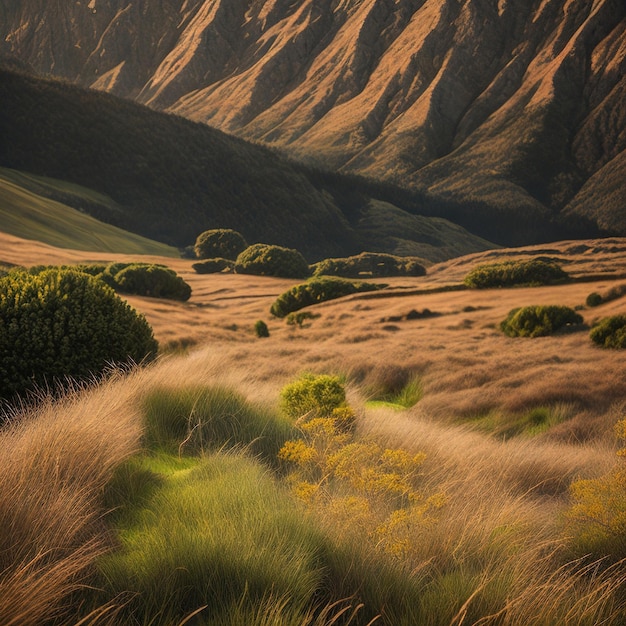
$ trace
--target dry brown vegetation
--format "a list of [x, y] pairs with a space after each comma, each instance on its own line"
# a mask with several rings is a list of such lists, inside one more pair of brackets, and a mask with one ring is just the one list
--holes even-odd
[[[42, 616], [61, 609], [105, 543], [96, 500], [112, 469], [140, 446], [141, 424], [137, 407], [143, 394], [164, 385], [226, 384], [260, 403], [277, 406], [280, 388], [301, 370], [345, 374], [351, 402], [357, 408], [359, 432], [389, 444], [427, 453], [423, 480], [435, 490], [444, 491], [450, 500], [444, 519], [422, 537], [416, 560], [422, 563], [436, 562], [439, 555], [473, 551], [487, 558], [494, 535], [508, 527], [507, 541], [520, 542], [510, 558], [519, 560], [520, 579], [529, 586], [509, 601], [506, 623], [530, 623], [525, 607], [553, 601], [574, 581], [565, 570], [551, 573], [548, 556], [563, 542], [561, 513], [568, 504], [568, 487], [573, 479], [603, 475], [616, 464], [613, 424], [623, 418], [626, 405], [626, 365], [621, 352], [595, 348], [584, 329], [544, 338], [511, 340], [497, 329], [510, 308], [526, 304], [561, 304], [580, 308], [591, 291], [603, 292], [625, 281], [626, 239], [555, 245], [549, 254], [564, 259], [571, 275], [597, 280], [550, 287], [497, 290], [431, 291], [458, 282], [472, 265], [497, 256], [494, 251], [431, 267], [427, 277], [389, 279], [390, 289], [385, 294], [359, 294], [316, 306], [321, 316], [300, 329], [269, 317], [272, 300], [295, 281], [232, 274], [196, 275], [189, 260], [159, 259], [180, 273], [194, 290], [188, 303], [133, 297], [127, 299], [148, 318], [165, 350], [190, 343], [190, 351], [167, 355], [153, 366], [54, 404], [46, 402], [34, 413], [1, 431], [0, 527], [7, 529], [0, 544], [0, 613], [7, 624], [38, 624]], [[29, 265], [123, 259], [121, 255], [98, 255], [58, 249], [0, 234], [0, 262]], [[420, 380], [424, 397], [410, 410], [368, 406], [369, 397], [402, 387], [412, 377]], [[537, 408], [548, 409], [555, 418], [544, 431], [532, 436], [507, 436], [499, 428]], [[626, 299], [618, 299], [600, 307], [579, 309], [587, 325], [599, 317], [626, 311]], [[607, 578], [578, 602], [603, 603], [619, 580]], [[271, 336], [262, 340], [254, 334], [254, 321], [267, 320]], [[406, 320], [407, 312], [427, 309], [438, 315]], [[527, 256], [546, 253], [526, 248]]]

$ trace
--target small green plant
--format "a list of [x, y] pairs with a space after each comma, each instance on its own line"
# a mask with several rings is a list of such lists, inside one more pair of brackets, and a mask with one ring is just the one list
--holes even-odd
[[270, 336], [269, 330], [266, 323], [262, 320], [258, 320], [255, 324], [254, 327], [256, 335], [260, 338], [266, 338]]
[[207, 274], [225, 272], [229, 272], [233, 270], [234, 266], [234, 261], [227, 259], [217, 257], [219, 258], [212, 258], [192, 264], [192, 269], [199, 274]]
[[506, 318], [501, 324], [501, 330], [509, 337], [532, 337], [547, 336], [568, 325], [581, 324], [584, 319], [571, 308], [563, 306], [527, 306], [511, 310]]
[[243, 236], [237, 231], [230, 229], [213, 229], [202, 232], [197, 238], [194, 247], [195, 256], [199, 259], [212, 259], [221, 257], [225, 259], [234, 261], [237, 257], [248, 245]]
[[356, 282], [336, 277], [317, 277], [293, 287], [279, 296], [270, 309], [271, 314], [282, 318], [293, 312], [308, 306], [356, 293], [380, 289], [384, 286], [363, 282]]
[[310, 275], [309, 265], [301, 253], [294, 249], [285, 248], [280, 246], [257, 243], [249, 247], [239, 254], [235, 263], [235, 269], [236, 273], [270, 276], [288, 278], [304, 278]]
[[604, 348], [621, 349], [626, 348], [626, 315], [617, 315], [600, 320], [590, 331], [590, 338], [597, 344]]
[[569, 279], [568, 274], [555, 262], [536, 258], [531, 260], [519, 261], [509, 261], [478, 266], [469, 272], [464, 279], [464, 284], [471, 288], [483, 289], [488, 288], [517, 286], [524, 285], [533, 286], [563, 283]]
[[388, 254], [364, 252], [358, 255], [344, 258], [328, 258], [311, 266], [313, 276], [339, 276], [349, 278], [357, 278], [361, 276], [380, 277], [405, 276], [422, 276], [426, 274], [425, 268], [413, 257], [400, 257]]
[[600, 294], [596, 292], [592, 292], [587, 296], [586, 301], [586, 306], [591, 307], [597, 307], [603, 303], [603, 299]]
[[154, 358], [158, 347], [150, 327], [144, 318], [118, 297], [112, 289], [94, 277], [78, 271], [48, 269], [34, 275], [23, 272], [13, 272], [0, 280], [0, 397], [9, 398], [36, 388], [59, 383], [69, 378], [87, 379], [101, 374], [114, 363], [140, 362]]

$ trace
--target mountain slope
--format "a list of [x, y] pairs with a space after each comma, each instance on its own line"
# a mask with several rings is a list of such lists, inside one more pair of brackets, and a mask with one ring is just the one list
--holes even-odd
[[[147, 0], [69, 3], [58, 0], [0, 1], [0, 51], [31, 63], [34, 68], [175, 112], [235, 134], [287, 150], [291, 155], [329, 167], [383, 179], [424, 191], [449, 206], [447, 215], [466, 226], [489, 221], [492, 227], [481, 234], [497, 238], [517, 224], [520, 242], [538, 237], [534, 222], [546, 223], [557, 211], [585, 227], [585, 218], [615, 232], [626, 233], [625, 184], [623, 153], [626, 145], [626, 6], [623, 0], [375, 0]], [[604, 185], [603, 168], [614, 182]]]
[[[415, 213], [423, 199], [416, 195], [376, 186], [363, 181], [311, 171], [289, 162], [270, 150], [244, 142], [209, 127], [98, 92], [0, 69], [0, 166], [66, 182], [64, 191], [44, 188], [36, 192], [83, 210], [101, 221], [170, 245], [184, 247], [192, 244], [199, 233], [210, 228], [228, 227], [238, 229], [250, 243], [261, 241], [298, 248], [312, 261], [328, 256], [343, 256], [367, 249], [394, 252], [398, 242], [387, 239], [385, 229], [372, 238], [362, 218], [380, 212], [374, 199], [386, 200], [395, 196]], [[411, 232], [405, 235], [414, 253], [424, 251], [434, 260], [488, 248], [493, 244], [446, 222], [444, 228], [430, 226], [431, 220], [407, 214], [399, 205], [394, 208], [412, 222]], [[90, 190], [89, 196], [67, 192], [68, 182]]]

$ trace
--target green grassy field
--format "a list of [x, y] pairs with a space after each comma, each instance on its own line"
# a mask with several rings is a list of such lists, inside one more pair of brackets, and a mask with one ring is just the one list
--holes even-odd
[[54, 246], [88, 251], [139, 254], [151, 254], [177, 258], [179, 254], [176, 248], [151, 240], [99, 221], [61, 202], [49, 199], [49, 195], [60, 197], [64, 195], [82, 199], [85, 203], [103, 205], [114, 208], [114, 202], [109, 198], [85, 188], [58, 180], [35, 176], [0, 167], [0, 231], [28, 239], [34, 239]]

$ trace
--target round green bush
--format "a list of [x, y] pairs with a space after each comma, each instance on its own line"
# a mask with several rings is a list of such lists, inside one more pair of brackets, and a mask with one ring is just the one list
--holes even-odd
[[143, 264], [138, 263], [129, 265], [114, 274], [115, 284], [121, 292], [137, 295], [185, 301], [191, 297], [191, 287], [171, 269], [159, 265]]
[[569, 324], [582, 324], [583, 318], [571, 308], [563, 306], [528, 306], [511, 310], [506, 318], [501, 324], [501, 330], [510, 337], [536, 337], [549, 335]]
[[586, 301], [586, 305], [589, 307], [594, 307], [598, 306], [602, 304], [603, 300], [602, 296], [596, 292], [592, 292], [587, 296]]
[[234, 266], [237, 273], [270, 276], [288, 278], [304, 278], [309, 276], [310, 272], [309, 265], [301, 253], [294, 249], [285, 248], [280, 246], [257, 243], [249, 247], [238, 256]]
[[266, 323], [262, 320], [258, 320], [254, 326], [257, 337], [261, 338], [265, 338], [270, 336], [269, 330]]
[[485, 288], [504, 287], [524, 285], [546, 285], [566, 282], [569, 276], [559, 265], [552, 261], [536, 258], [531, 260], [515, 261], [509, 261], [478, 266], [469, 272], [464, 279], [464, 284], [471, 288]]
[[58, 384], [68, 378], [80, 380], [101, 374], [112, 364], [137, 363], [154, 358], [158, 347], [151, 328], [145, 319], [118, 297], [112, 289], [94, 277], [75, 270], [49, 269], [35, 275], [24, 273], [13, 273], [0, 280], [0, 397], [8, 399], [39, 387]]
[[594, 326], [590, 332], [591, 339], [597, 344], [605, 348], [620, 349], [626, 348], [626, 315], [618, 315], [602, 319]]
[[281, 409], [288, 417], [296, 419], [308, 413], [321, 417], [329, 417], [335, 409], [346, 405], [346, 397], [344, 385], [338, 376], [318, 375], [307, 373], [301, 375], [298, 379], [284, 387], [281, 392]]
[[235, 260], [239, 254], [245, 250], [248, 244], [240, 233], [231, 229], [211, 229], [200, 234], [197, 238], [194, 247], [195, 256], [200, 259], [223, 258], [231, 260]]
[[282, 318], [293, 312], [308, 306], [359, 292], [372, 291], [383, 287], [379, 285], [363, 282], [355, 282], [337, 277], [319, 277], [311, 279], [304, 283], [297, 285], [280, 295], [270, 308], [270, 314]]
[[192, 269], [199, 274], [207, 274], [218, 273], [226, 271], [232, 271], [234, 267], [234, 261], [224, 258], [217, 257], [209, 259], [192, 264]]

